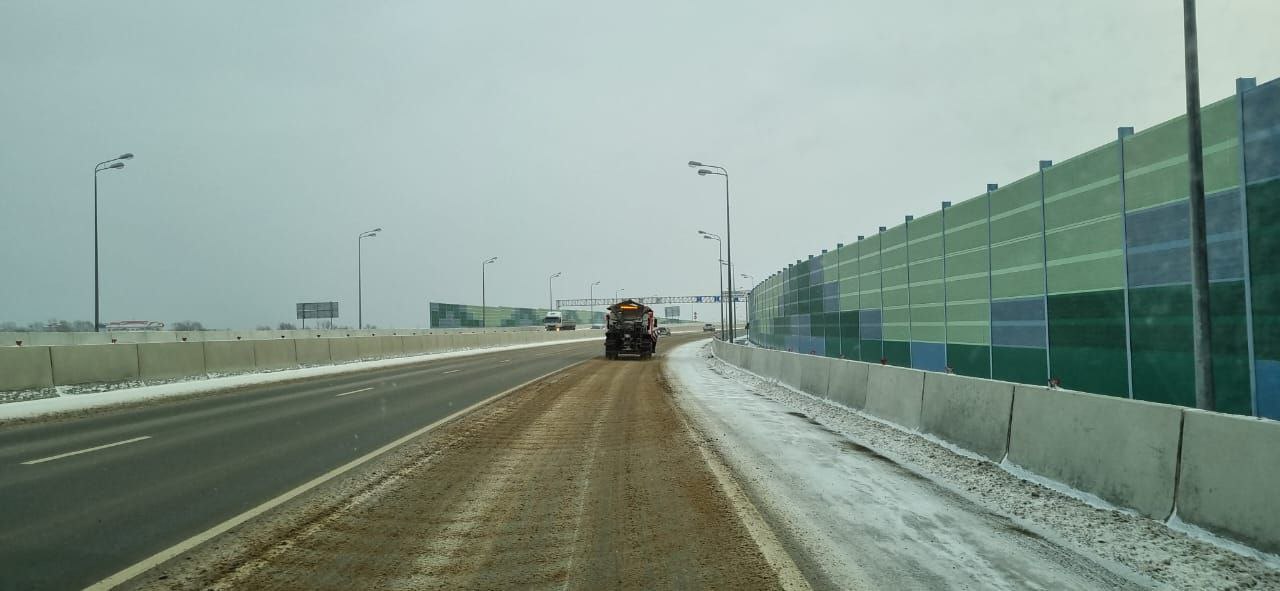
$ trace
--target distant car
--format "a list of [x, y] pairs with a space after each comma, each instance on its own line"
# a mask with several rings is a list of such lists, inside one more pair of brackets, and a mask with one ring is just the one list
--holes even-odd
[[711, 323], [705, 323], [702, 328], [703, 333], [704, 332], [714, 332], [715, 330], [715, 326]]
[[671, 335], [670, 334], [670, 330], [666, 327], [658, 327], [657, 330], [657, 334], [661, 336]]

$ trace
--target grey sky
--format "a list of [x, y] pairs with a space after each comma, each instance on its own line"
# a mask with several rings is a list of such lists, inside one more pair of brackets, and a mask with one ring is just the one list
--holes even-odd
[[[723, 232], [723, 195], [719, 177], [699, 178], [683, 164], [691, 158], [722, 164], [733, 173], [735, 263], [759, 278], [799, 257], [979, 192], [986, 182], [1006, 183], [1033, 171], [1037, 159], [1063, 159], [1114, 138], [1116, 125], [1149, 126], [1182, 112], [1181, 3], [1174, 0], [1042, 2], [989, 0], [972, 2], [782, 3], [415, 2], [341, 3], [0, 2], [0, 281], [0, 321], [92, 317], [92, 165], [124, 151], [138, 154], [126, 169], [101, 175], [103, 319], [202, 320], [207, 326], [242, 327], [291, 319], [294, 301], [339, 300], [347, 323], [355, 324], [355, 236], [378, 225], [385, 234], [365, 243], [365, 321], [385, 326], [424, 326], [427, 300], [479, 303], [480, 260], [501, 256], [489, 269], [490, 304], [544, 307], [548, 275], [558, 270], [557, 297], [585, 297], [588, 282], [601, 280], [596, 293], [633, 295], [714, 293], [715, 243], [697, 239], [696, 229]], [[1201, 1], [1202, 89], [1205, 103], [1230, 95], [1237, 76], [1280, 76], [1280, 3], [1270, 0]]]

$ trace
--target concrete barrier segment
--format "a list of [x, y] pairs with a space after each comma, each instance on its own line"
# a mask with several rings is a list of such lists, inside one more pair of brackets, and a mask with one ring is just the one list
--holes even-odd
[[865, 409], [868, 413], [909, 429], [919, 430], [924, 382], [924, 371], [892, 366], [870, 365], [868, 371], [868, 388]]
[[1015, 384], [1004, 382], [932, 372], [926, 372], [925, 377], [923, 403], [921, 417], [921, 430], [963, 448], [970, 450], [996, 462], [1000, 462], [1006, 456]]
[[1120, 506], [1134, 509], [1142, 515], [1162, 520], [1172, 513], [1182, 421], [1182, 408], [1114, 397], [1051, 389], [1035, 386], [1015, 385], [1007, 461]]

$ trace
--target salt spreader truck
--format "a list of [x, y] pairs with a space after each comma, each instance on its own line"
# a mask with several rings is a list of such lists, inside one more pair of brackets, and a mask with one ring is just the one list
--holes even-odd
[[656, 330], [657, 326], [654, 311], [649, 307], [629, 299], [608, 307], [606, 317], [605, 354], [607, 359], [617, 359], [619, 355], [637, 355], [642, 359], [648, 359], [656, 352], [657, 340]]

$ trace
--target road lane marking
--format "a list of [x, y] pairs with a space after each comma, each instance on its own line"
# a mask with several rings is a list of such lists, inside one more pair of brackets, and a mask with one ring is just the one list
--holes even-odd
[[142, 436], [134, 438], [98, 446], [47, 457], [39, 459], [22, 462], [22, 465], [33, 465], [64, 458], [127, 444], [152, 438], [149, 436]]
[[512, 360], [508, 359], [504, 359], [498, 362], [501, 364], [504, 363], [508, 363]]
[[454, 370], [450, 370], [442, 372], [442, 374], [449, 374], [458, 372], [463, 371], [460, 369], [452, 369]]
[[503, 391], [434, 422], [311, 480], [259, 505], [153, 555], [87, 587], [83, 591], [104, 591], [112, 589], [157, 566], [177, 556], [305, 493], [423, 434], [520, 389], [551, 376], [574, 368], [590, 360], [584, 359], [534, 378]]
[[340, 397], [352, 394], [354, 394], [374, 389], [374, 387], [367, 387], [347, 392], [338, 394], [334, 397]]

